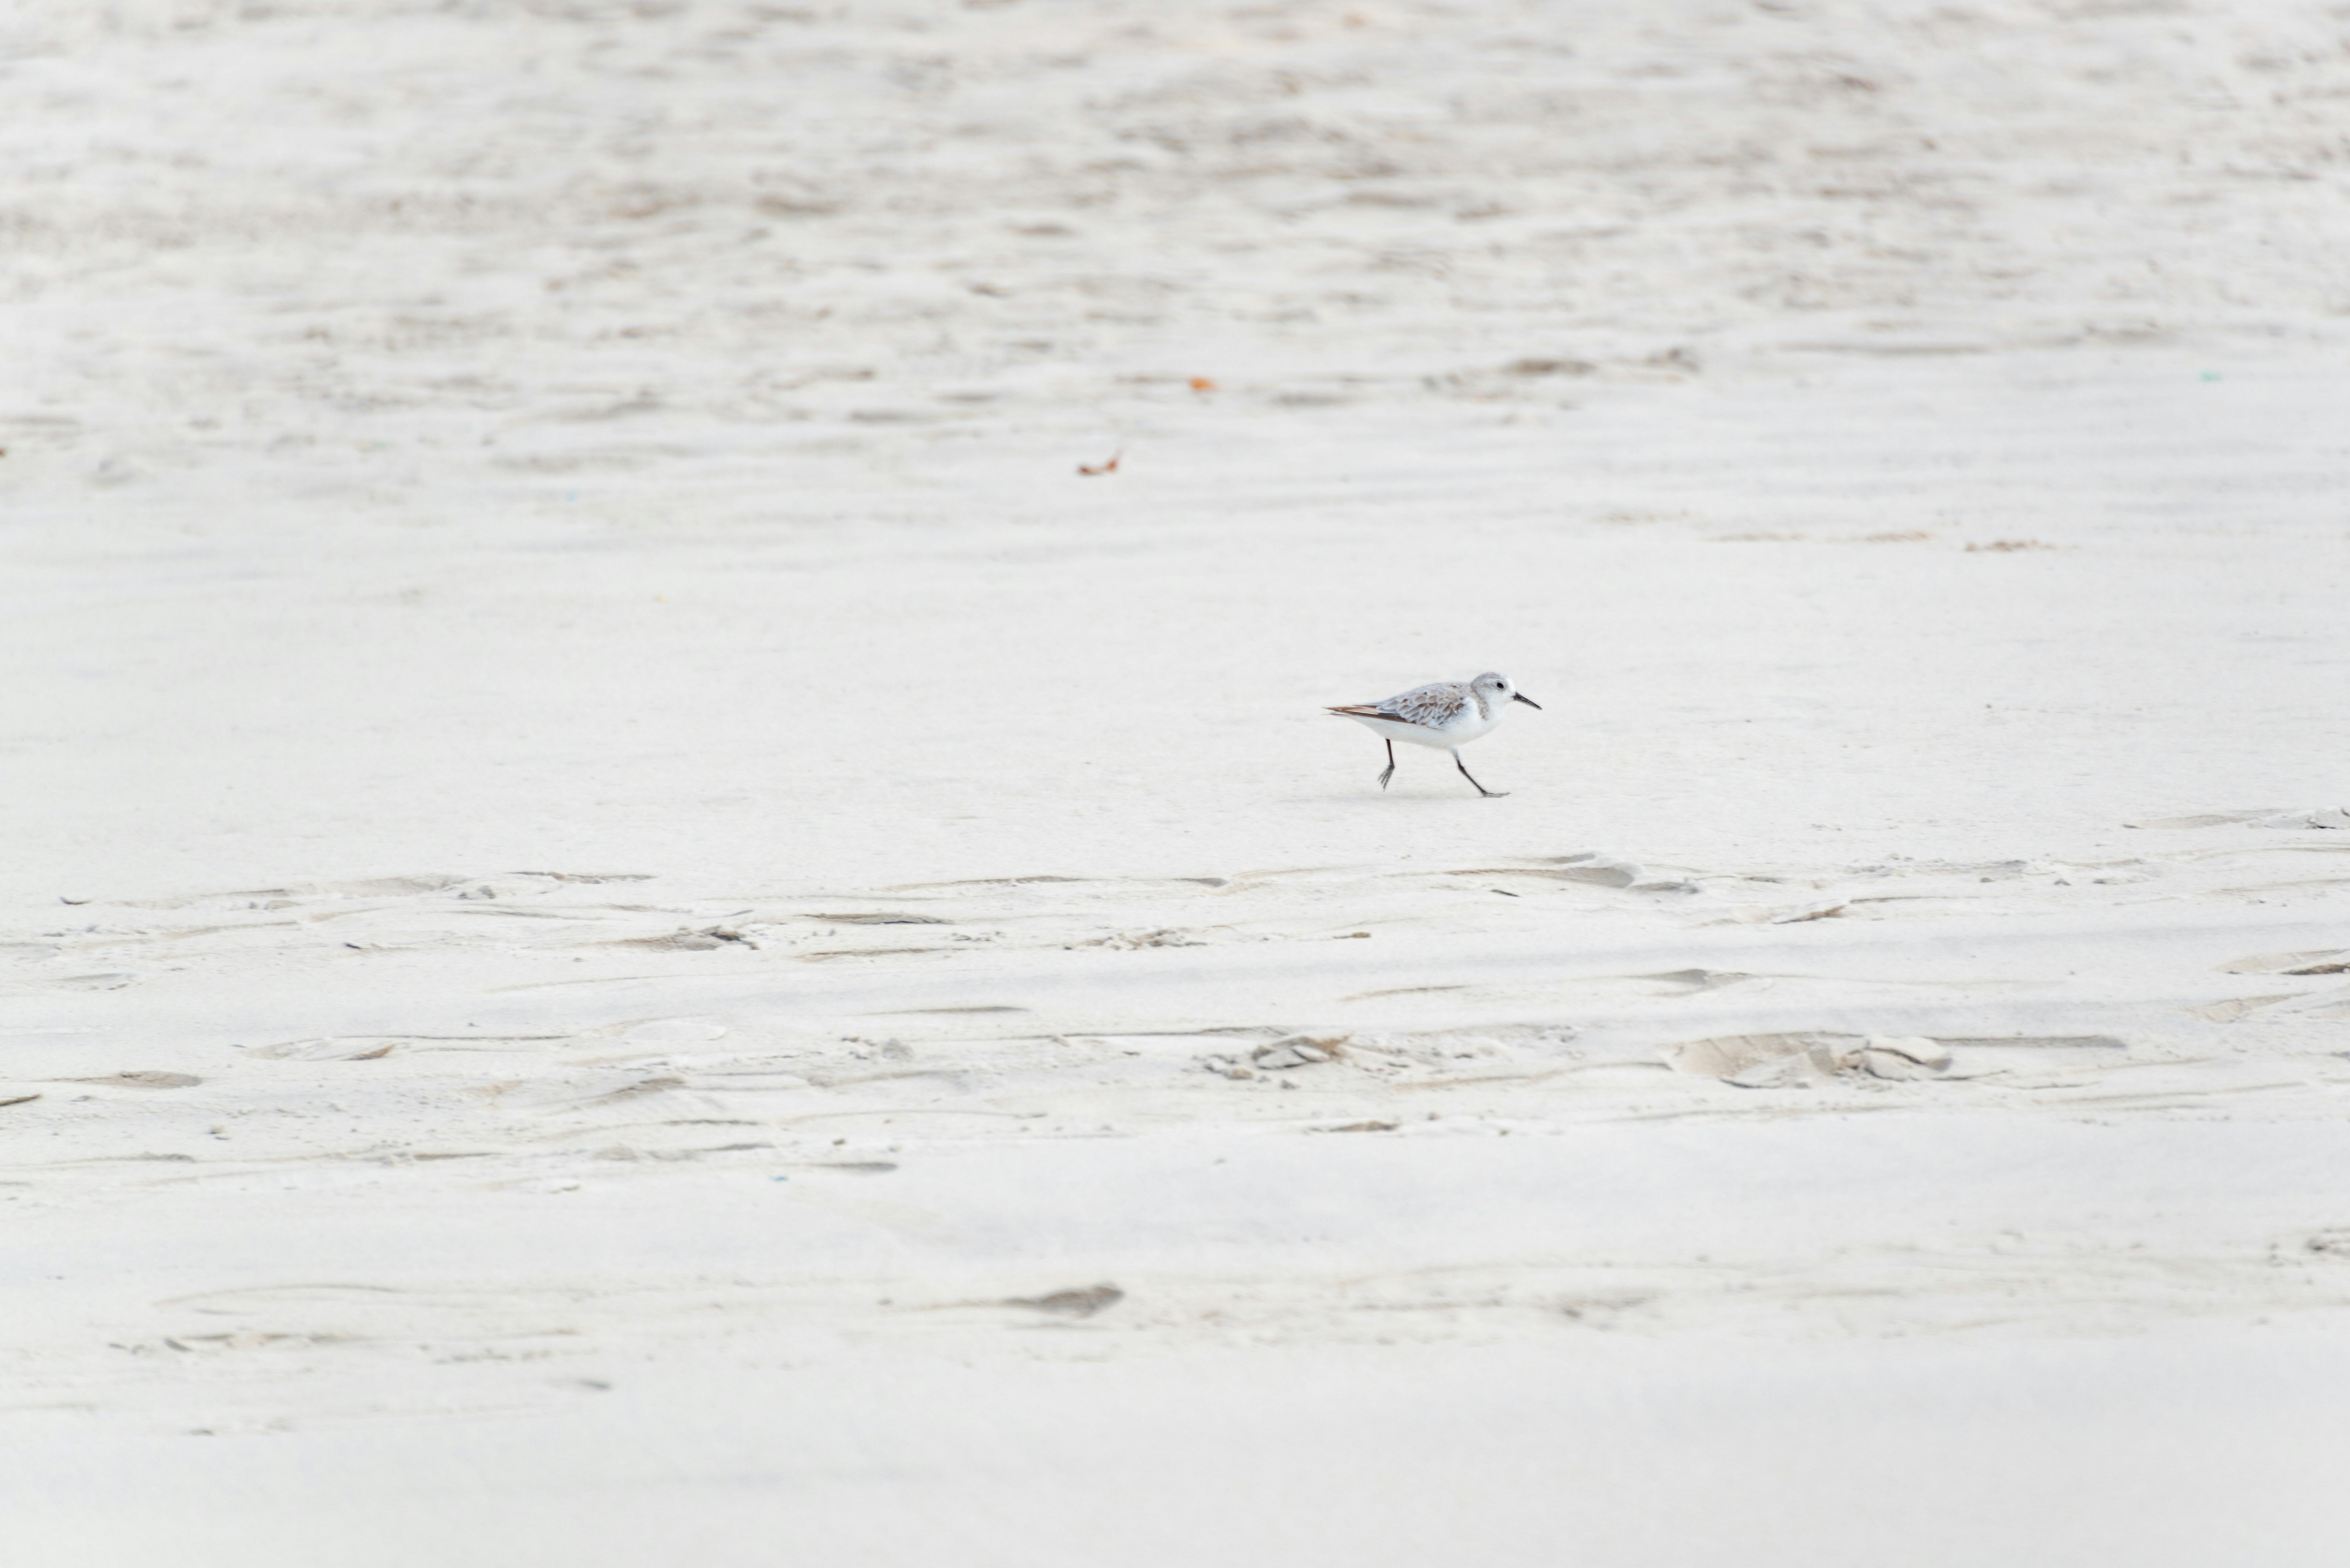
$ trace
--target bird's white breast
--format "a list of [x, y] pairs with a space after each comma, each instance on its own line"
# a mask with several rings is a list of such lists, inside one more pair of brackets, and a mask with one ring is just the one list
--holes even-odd
[[1489, 699], [1487, 708], [1481, 708], [1473, 694], [1443, 731], [1454, 745], [1482, 736], [1497, 727], [1501, 717], [1501, 704]]

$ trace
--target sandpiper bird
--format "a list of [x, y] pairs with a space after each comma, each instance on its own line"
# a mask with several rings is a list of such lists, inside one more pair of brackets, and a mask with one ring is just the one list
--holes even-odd
[[1451, 751], [1461, 774], [1488, 799], [1508, 793], [1486, 790], [1461, 763], [1457, 747], [1488, 733], [1499, 724], [1505, 705], [1514, 701], [1540, 710], [1540, 704], [1517, 692], [1507, 677], [1489, 671], [1465, 682], [1441, 682], [1422, 686], [1371, 704], [1330, 707], [1327, 711], [1358, 721], [1388, 742], [1388, 765], [1378, 780], [1384, 790], [1397, 768], [1392, 745], [1398, 741]]

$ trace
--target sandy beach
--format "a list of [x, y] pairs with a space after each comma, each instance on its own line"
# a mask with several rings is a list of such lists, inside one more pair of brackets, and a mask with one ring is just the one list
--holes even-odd
[[[27, 1568], [1162, 1565], [2331, 1568], [2350, 1520], [2337, 1472], [2350, 1439], [2350, 18], [2282, 4], [1364, 4], [41, 3], [0, 24], [6, 308], [0, 311], [0, 1506]], [[1492, 669], [1536, 700], [1463, 755], [1403, 754], [1324, 710]]]

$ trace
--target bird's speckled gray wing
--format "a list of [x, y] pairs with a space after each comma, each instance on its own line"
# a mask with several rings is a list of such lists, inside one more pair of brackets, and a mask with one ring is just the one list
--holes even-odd
[[1440, 728], [1456, 719], [1471, 701], [1471, 695], [1466, 682], [1439, 682], [1420, 687], [1371, 704], [1349, 710], [1333, 710], [1367, 716], [1385, 716], [1425, 727]]

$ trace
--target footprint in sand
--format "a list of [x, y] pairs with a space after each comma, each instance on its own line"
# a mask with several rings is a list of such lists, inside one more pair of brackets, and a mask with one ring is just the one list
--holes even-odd
[[138, 973], [127, 971], [110, 971], [58, 977], [50, 983], [68, 989], [95, 992], [120, 990], [136, 982], [141, 978]]
[[2186, 830], [2235, 825], [2274, 829], [2329, 829], [2350, 830], [2350, 807], [2332, 806], [2313, 808], [2261, 808], [2216, 812], [2171, 817], [2132, 820], [2123, 824], [2127, 828], [2154, 830]]
[[203, 1082], [201, 1077], [188, 1074], [152, 1070], [133, 1070], [100, 1076], [70, 1079], [66, 1081], [95, 1085], [153, 1090], [193, 1087]]
[[1665, 1046], [1660, 1053], [1676, 1072], [1711, 1077], [1742, 1087], [1794, 1087], [1855, 1074], [1887, 1080], [1927, 1079], [1947, 1075], [1954, 1064], [1951, 1053], [1943, 1044], [1927, 1037], [1867, 1036], [1807, 1032], [1713, 1037]]
[[2313, 976], [2350, 973], [2350, 950], [2318, 950], [2252, 955], [2227, 961], [2218, 967], [2221, 972]]

